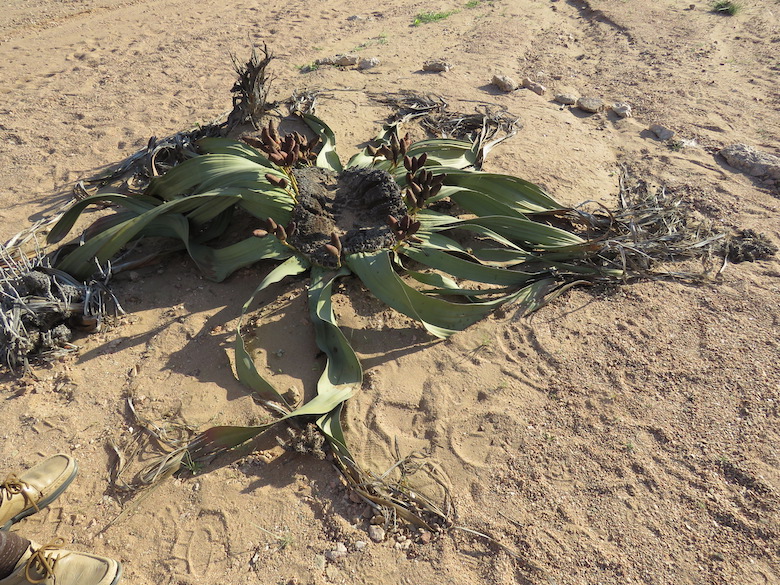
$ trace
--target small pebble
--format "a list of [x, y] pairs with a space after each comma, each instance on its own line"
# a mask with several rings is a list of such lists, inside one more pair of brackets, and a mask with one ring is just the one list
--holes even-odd
[[632, 109], [630, 105], [622, 102], [617, 102], [612, 107], [613, 112], [621, 118], [625, 118], [632, 117]]
[[577, 97], [571, 94], [567, 94], [559, 94], [555, 95], [554, 100], [559, 103], [566, 105], [574, 105], [577, 101]]
[[649, 127], [649, 130], [655, 134], [660, 140], [665, 141], [669, 140], [675, 136], [675, 132], [664, 126], [658, 124], [654, 124]]
[[346, 556], [348, 552], [346, 546], [342, 543], [337, 543], [334, 549], [329, 551], [326, 551], [325, 556], [326, 559], [332, 562], [338, 561]]
[[359, 540], [354, 543], [355, 549], [355, 550], [360, 551], [364, 550], [367, 546], [367, 542], [360, 540]]
[[423, 70], [431, 72], [447, 72], [452, 69], [453, 65], [445, 60], [440, 59], [426, 60], [423, 65]]
[[601, 111], [604, 107], [604, 102], [601, 98], [584, 96], [578, 99], [576, 103], [577, 108], [583, 111], [590, 113], [596, 113]]
[[316, 60], [317, 65], [349, 66], [353, 66], [357, 64], [359, 60], [359, 56], [352, 54], [341, 54]]
[[357, 67], [360, 70], [364, 70], [373, 68], [378, 66], [381, 62], [379, 58], [375, 57], [369, 58], [364, 58], [359, 61]]
[[338, 582], [339, 578], [340, 571], [336, 567], [331, 565], [331, 566], [326, 567], [325, 572], [326, 577], [329, 582], [333, 583]]
[[368, 534], [370, 539], [375, 542], [384, 542], [386, 534], [384, 529], [380, 526], [374, 525], [370, 525], [368, 529]]
[[371, 525], [381, 525], [385, 524], [386, 520], [384, 516], [380, 514], [378, 514], [371, 517], [370, 522]]
[[519, 84], [515, 80], [510, 77], [502, 75], [494, 75], [492, 79], [491, 83], [497, 87], [502, 91], [507, 92], [511, 92], [516, 90], [519, 88]]
[[524, 78], [522, 83], [523, 87], [530, 90], [539, 95], [543, 95], [546, 93], [546, 89], [543, 85], [536, 82], [527, 77]]

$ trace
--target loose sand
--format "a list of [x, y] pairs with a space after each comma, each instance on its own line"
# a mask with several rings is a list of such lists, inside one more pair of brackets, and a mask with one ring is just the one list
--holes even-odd
[[[80, 461], [81, 475], [58, 502], [13, 529], [40, 542], [62, 536], [70, 547], [118, 558], [125, 566], [124, 582], [136, 584], [288, 583], [457, 584], [767, 584], [780, 582], [780, 419], [780, 279], [777, 259], [729, 266], [718, 284], [699, 286], [658, 280], [607, 290], [574, 289], [528, 319], [493, 317], [439, 344], [415, 324], [395, 314], [348, 280], [335, 297], [336, 310], [368, 372], [369, 381], [347, 409], [348, 436], [365, 465], [379, 471], [391, 464], [394, 441], [402, 453], [426, 449], [449, 478], [461, 525], [488, 532], [531, 562], [520, 563], [495, 546], [457, 531], [407, 549], [370, 541], [362, 506], [352, 503], [330, 463], [285, 453], [269, 435], [234, 457], [224, 457], [195, 478], [169, 480], [142, 500], [132, 513], [109, 526], [122, 509], [108, 487], [111, 439], [120, 442], [132, 433], [124, 398], [132, 391], [145, 415], [186, 421], [196, 427], [264, 420], [267, 415], [233, 378], [227, 354], [239, 309], [268, 267], [244, 269], [220, 285], [203, 280], [185, 257], [139, 271], [139, 279], [116, 278], [115, 288], [130, 315], [118, 327], [82, 339], [80, 355], [35, 371], [39, 380], [4, 377], [0, 390], [0, 473], [17, 471], [56, 451], [70, 452]], [[8, 0], [0, 16], [0, 236], [5, 239], [67, 201], [73, 182], [144, 147], [150, 136], [164, 136], [216, 118], [230, 107], [231, 52], [243, 58], [252, 44], [266, 42], [274, 53], [272, 98], [281, 99], [302, 88], [323, 89], [317, 113], [337, 132], [342, 159], [375, 134], [390, 111], [368, 95], [407, 89], [444, 96], [454, 110], [469, 112], [487, 101], [518, 115], [524, 128], [489, 155], [486, 170], [512, 173], [543, 185], [568, 205], [589, 199], [614, 207], [621, 164], [681, 195], [700, 214], [723, 228], [752, 228], [780, 241], [777, 192], [726, 165], [713, 152], [738, 141], [777, 155], [780, 135], [780, 3], [748, 0], [737, 17], [716, 16], [703, 1], [688, 2], [496, 0], [475, 5], [396, 1], [367, 9], [342, 1]], [[321, 368], [305, 311], [304, 283], [294, 282], [268, 292], [257, 333], [277, 386], [309, 391]], [[620, 120], [610, 113], [588, 115], [552, 102], [552, 94], [565, 90], [630, 103], [636, 117]], [[325, 66], [305, 74], [298, 70], [316, 59], [350, 51], [382, 60], [370, 71]], [[505, 95], [488, 84], [495, 73], [539, 81], [549, 89], [543, 97], [524, 89]], [[645, 129], [656, 122], [697, 143], [674, 151]], [[412, 27], [418, 12], [457, 10], [440, 22]], [[445, 58], [454, 65], [448, 73], [422, 73], [428, 58]], [[322, 558], [340, 542], [347, 546], [347, 556], [335, 564]]]

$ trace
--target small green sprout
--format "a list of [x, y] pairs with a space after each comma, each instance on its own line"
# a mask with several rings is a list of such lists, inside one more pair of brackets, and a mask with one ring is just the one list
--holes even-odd
[[742, 10], [742, 4], [734, 0], [716, 0], [712, 5], [712, 11], [719, 14], [733, 16]]
[[418, 26], [422, 24], [427, 24], [439, 21], [445, 19], [460, 11], [454, 10], [450, 11], [436, 12], [428, 12], [418, 13], [411, 26]]

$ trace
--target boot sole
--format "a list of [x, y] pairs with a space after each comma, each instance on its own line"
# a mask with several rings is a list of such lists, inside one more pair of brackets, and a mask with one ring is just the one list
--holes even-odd
[[37, 509], [33, 507], [24, 510], [12, 518], [4, 525], [0, 529], [1, 530], [7, 530], [15, 523], [45, 508], [62, 494], [67, 489], [74, 479], [78, 471], [78, 463], [74, 461], [74, 468], [71, 474], [63, 483], [59, 488], [37, 503]]
[[108, 585], [116, 585], [116, 584], [120, 579], [122, 575], [122, 567], [121, 563], [117, 561], [117, 572], [114, 578], [110, 584]]

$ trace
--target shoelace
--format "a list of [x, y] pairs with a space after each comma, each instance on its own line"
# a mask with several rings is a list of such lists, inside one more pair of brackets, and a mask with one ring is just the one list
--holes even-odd
[[[25, 577], [32, 585], [43, 583], [50, 577], [54, 580], [55, 574], [55, 566], [58, 560], [69, 553], [50, 557], [48, 556], [52, 551], [60, 549], [65, 543], [64, 538], [57, 538], [50, 542], [33, 551], [27, 562], [25, 569]], [[34, 578], [30, 571], [34, 571], [43, 576], [40, 578]]]
[[15, 495], [21, 495], [25, 502], [25, 507], [32, 506], [37, 512], [40, 511], [36, 503], [31, 497], [29, 489], [34, 489], [28, 484], [19, 479], [16, 475], [10, 473], [0, 485], [0, 504], [5, 499], [9, 499]]

